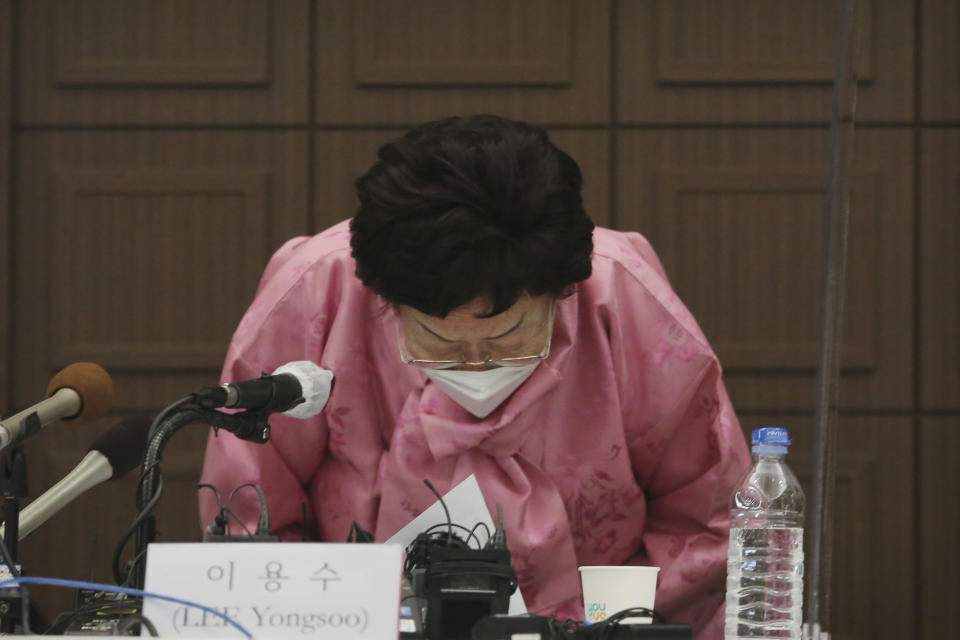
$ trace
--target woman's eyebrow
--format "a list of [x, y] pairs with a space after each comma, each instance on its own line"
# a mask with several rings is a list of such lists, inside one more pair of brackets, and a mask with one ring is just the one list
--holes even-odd
[[516, 324], [506, 331], [496, 336], [484, 338], [486, 340], [496, 340], [504, 337], [518, 329], [523, 322], [525, 315], [524, 313], [520, 318]]
[[446, 338], [440, 335], [421, 322], [419, 319], [416, 319], [417, 324], [418, 324], [426, 331], [435, 337], [439, 339], [444, 342], [450, 343], [454, 343], [455, 341]]
[[[503, 333], [495, 336], [483, 338], [485, 340], [496, 340], [504, 337], [517, 330], [522, 324], [525, 318], [525, 314], [519, 318], [517, 323]], [[449, 339], [437, 333], [418, 319], [415, 321], [426, 331], [443, 342], [450, 343], [458, 342], [457, 341]]]

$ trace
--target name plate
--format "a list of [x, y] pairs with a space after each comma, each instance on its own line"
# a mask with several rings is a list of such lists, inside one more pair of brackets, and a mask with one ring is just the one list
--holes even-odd
[[[394, 640], [398, 637], [402, 550], [399, 544], [264, 543], [153, 543], [148, 547], [145, 580], [146, 591], [202, 604], [235, 620], [255, 637], [277, 637], [281, 636]], [[160, 636], [243, 637], [238, 629], [210, 611], [149, 597], [144, 599], [143, 613], [156, 627]]]

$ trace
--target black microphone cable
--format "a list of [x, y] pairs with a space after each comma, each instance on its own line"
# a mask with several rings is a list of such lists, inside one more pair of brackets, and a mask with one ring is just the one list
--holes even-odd
[[[207, 542], [208, 536], [219, 536], [223, 537], [231, 535], [230, 530], [230, 516], [235, 519], [249, 538], [255, 538], [257, 534], [251, 532], [242, 519], [232, 508], [232, 500], [236, 489], [246, 486], [252, 486], [256, 488], [261, 499], [260, 504], [261, 509], [259, 525], [257, 531], [259, 535], [263, 527], [266, 505], [262, 492], [256, 484], [248, 483], [236, 487], [229, 495], [228, 501], [225, 505], [217, 486], [207, 483], [196, 484], [197, 489], [208, 489], [213, 492], [217, 502], [217, 511], [212, 522], [205, 527], [203, 542]], [[267, 533], [262, 535], [269, 535], [269, 520], [266, 519]]]
[[[21, 583], [19, 586], [21, 609], [21, 619], [24, 633], [30, 634], [29, 617], [29, 592], [25, 585]], [[0, 536], [0, 553], [12, 576], [18, 580], [22, 577], [10, 552], [2, 536]]]
[[201, 489], [208, 489], [213, 492], [216, 500], [217, 506], [216, 514], [213, 521], [205, 527], [204, 534], [219, 535], [226, 535], [229, 524], [228, 520], [219, 490], [215, 485], [207, 483], [198, 483], [195, 488], [199, 491]]
[[139, 613], [127, 613], [114, 629], [111, 635], [118, 636], [126, 636], [131, 631], [136, 624], [142, 624], [147, 630], [151, 637], [159, 637], [157, 630], [153, 623], [146, 617]]
[[235, 518], [243, 524], [232, 510], [232, 503], [234, 496], [239, 489], [250, 487], [254, 489], [258, 496], [260, 507], [260, 512], [256, 529], [252, 536], [271, 536], [270, 524], [266, 498], [261, 487], [254, 483], [250, 482], [239, 485], [232, 490], [228, 496], [226, 507]]
[[449, 547], [454, 537], [452, 527], [452, 520], [448, 509], [443, 499], [435, 487], [429, 480], [425, 478], [424, 483], [434, 494], [438, 499], [445, 513], [448, 525], [448, 537], [447, 541]]
[[182, 398], [167, 406], [155, 416], [148, 431], [147, 442], [150, 442], [161, 424], [168, 420], [173, 414], [185, 407], [196, 402], [196, 394], [192, 394]]
[[[162, 476], [158, 476], [154, 495], [150, 500], [140, 511], [131, 524], [121, 537], [119, 542], [115, 547], [112, 559], [112, 568], [114, 579], [118, 585], [125, 585], [133, 575], [133, 568], [137, 566], [146, 550], [138, 550], [125, 571], [121, 568], [121, 558], [123, 551], [131, 537], [136, 534], [143, 522], [153, 515], [153, 511], [158, 503], [162, 494], [163, 482]], [[142, 474], [138, 483], [138, 492], [146, 475]], [[159, 465], [159, 460], [154, 465]]]

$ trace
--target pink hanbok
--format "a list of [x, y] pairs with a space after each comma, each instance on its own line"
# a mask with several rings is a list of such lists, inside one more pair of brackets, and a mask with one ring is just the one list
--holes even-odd
[[[442, 494], [474, 473], [492, 514], [501, 502], [509, 546], [524, 598], [530, 612], [584, 619], [578, 565], [652, 565], [661, 567], [655, 605], [669, 620], [692, 624], [697, 638], [722, 639], [729, 495], [749, 464], [749, 453], [721, 379], [720, 365], [695, 321], [671, 289], [656, 255], [640, 234], [595, 229], [592, 276], [557, 304], [550, 355], [517, 390], [486, 419], [477, 419], [445, 395], [418, 369], [400, 361], [393, 310], [355, 278], [346, 221], [316, 236], [291, 239], [271, 259], [254, 300], [233, 336], [222, 375], [224, 382], [252, 378], [292, 360], [311, 360], [335, 372], [335, 386], [329, 403], [319, 416], [305, 421], [274, 415], [271, 441], [265, 445], [247, 444], [225, 433], [209, 438], [202, 480], [227, 491], [244, 482], [257, 482], [266, 494], [273, 528], [285, 540], [345, 541], [353, 520], [383, 542], [437, 499], [422, 482], [428, 478]], [[233, 505], [250, 525], [259, 510], [254, 492], [239, 492]], [[216, 508], [209, 491], [201, 493], [201, 522], [210, 523]]]

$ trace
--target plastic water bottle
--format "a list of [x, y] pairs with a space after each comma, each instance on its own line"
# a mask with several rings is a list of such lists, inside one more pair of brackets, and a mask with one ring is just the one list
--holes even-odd
[[731, 525], [728, 554], [725, 632], [725, 640], [745, 638], [801, 638], [803, 555], [803, 514], [805, 499], [798, 481], [784, 461], [790, 442], [786, 429], [778, 428], [754, 429], [752, 436], [753, 466], [731, 497]]

